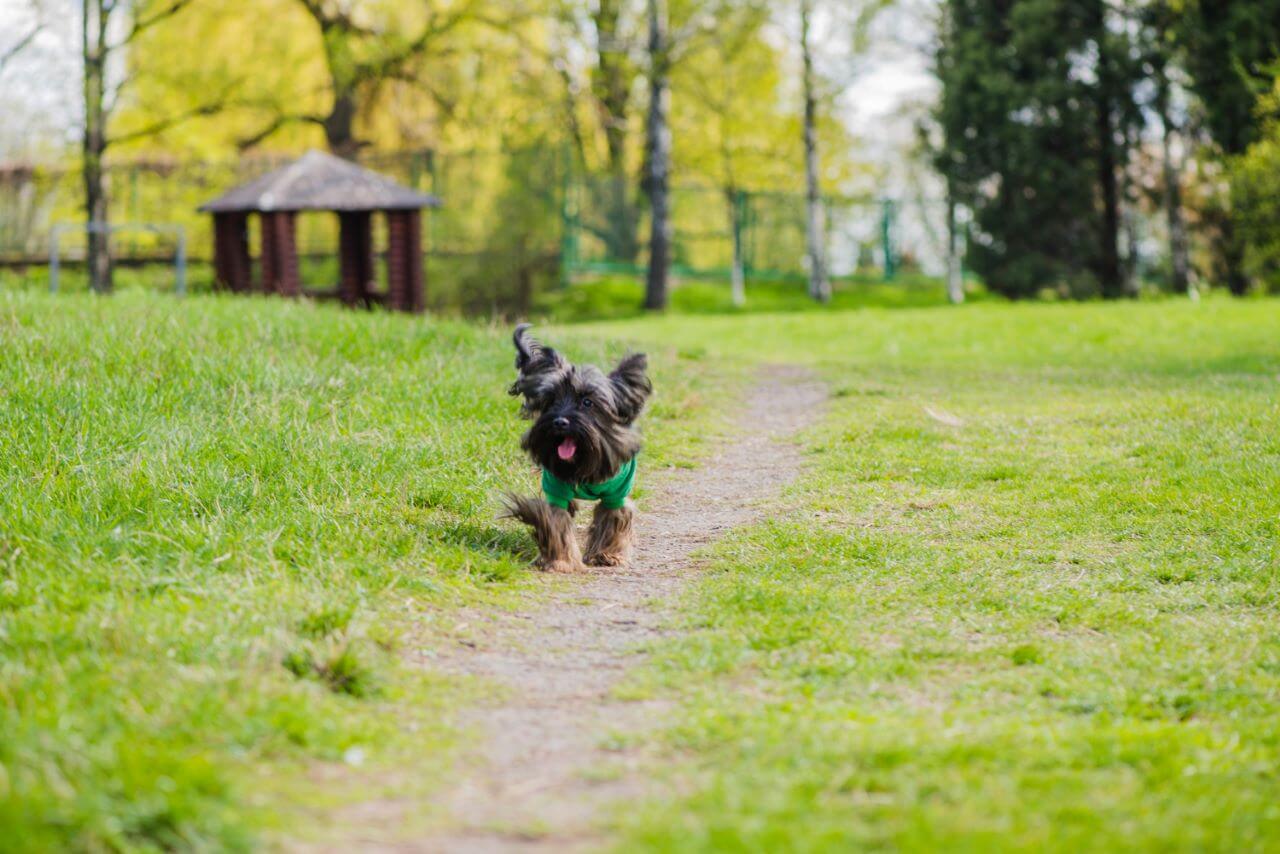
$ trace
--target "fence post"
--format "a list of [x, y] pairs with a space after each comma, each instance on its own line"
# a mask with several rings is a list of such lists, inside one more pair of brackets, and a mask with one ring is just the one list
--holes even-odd
[[892, 244], [892, 231], [894, 215], [894, 202], [890, 199], [886, 198], [882, 200], [881, 236], [883, 259], [883, 276], [885, 281], [893, 280], [896, 274], [896, 261], [894, 255], [894, 248]]
[[741, 189], [733, 189], [732, 194], [732, 262], [731, 281], [732, 301], [734, 306], [739, 307], [745, 305], [745, 275], [746, 265], [744, 249], [744, 225], [746, 206], [746, 195]]
[[177, 230], [177, 244], [175, 253], [176, 279], [176, 292], [179, 297], [186, 296], [186, 241], [185, 228], [179, 226]]
[[[439, 216], [437, 214], [438, 208], [428, 208], [427, 213], [429, 224], [427, 230], [427, 242], [426, 255], [428, 259], [434, 256], [439, 244], [438, 233]], [[439, 168], [436, 150], [432, 148], [426, 152], [426, 164], [430, 181], [430, 193], [438, 198], [443, 198], [442, 189], [439, 185]]]
[[56, 293], [59, 285], [60, 261], [59, 241], [61, 229], [60, 226], [56, 224], [52, 227], [50, 241], [50, 260], [49, 289], [51, 294]]
[[409, 184], [416, 190], [421, 190], [421, 184], [422, 162], [424, 155], [421, 150], [415, 150], [411, 155], [409, 159]]

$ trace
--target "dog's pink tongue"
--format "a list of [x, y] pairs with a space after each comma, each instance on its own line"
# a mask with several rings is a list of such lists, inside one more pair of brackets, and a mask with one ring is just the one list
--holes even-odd
[[568, 461], [572, 459], [576, 452], [576, 444], [574, 440], [570, 438], [565, 438], [557, 448], [557, 452], [560, 459], [564, 461]]

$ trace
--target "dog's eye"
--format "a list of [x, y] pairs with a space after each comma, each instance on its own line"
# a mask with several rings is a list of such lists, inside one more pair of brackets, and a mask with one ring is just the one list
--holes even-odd
[[583, 397], [580, 402], [584, 408], [591, 408], [593, 405], [593, 400], [589, 397]]

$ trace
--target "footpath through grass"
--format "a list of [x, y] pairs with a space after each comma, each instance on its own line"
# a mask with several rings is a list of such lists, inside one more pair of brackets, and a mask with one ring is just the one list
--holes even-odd
[[[522, 426], [505, 389], [511, 378], [510, 330], [252, 299], [159, 297], [133, 293], [107, 298], [0, 293], [0, 851], [247, 848], [275, 828], [322, 826], [330, 805], [392, 785], [398, 797], [411, 797], [439, 781], [457, 736], [448, 726], [452, 710], [475, 690], [410, 664], [401, 650], [431, 649], [433, 626], [453, 627], [449, 611], [465, 603], [500, 607], [520, 589], [531, 554], [527, 533], [495, 519], [502, 490], [537, 486], [516, 445]], [[673, 350], [655, 359], [661, 392], [648, 423], [647, 466], [681, 462], [699, 451], [690, 433], [706, 416], [695, 374]], [[618, 340], [610, 346], [568, 347], [572, 356], [602, 360], [622, 354]]]
[[780, 497], [786, 512], [723, 541], [686, 603], [687, 636], [659, 646], [657, 662], [632, 682], [628, 694], [672, 693], [682, 699], [669, 732], [671, 791], [688, 793], [624, 817], [627, 850], [803, 851], [877, 849], [950, 850], [1276, 850], [1280, 840], [1280, 302], [1211, 300], [1203, 304], [990, 305], [949, 310], [664, 320], [592, 328], [594, 335], [648, 336], [724, 359], [810, 362], [829, 380], [834, 396], [826, 423], [808, 437], [809, 469], [804, 481]]

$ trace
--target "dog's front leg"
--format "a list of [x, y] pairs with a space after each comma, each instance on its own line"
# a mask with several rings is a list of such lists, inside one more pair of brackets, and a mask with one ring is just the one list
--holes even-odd
[[634, 536], [634, 525], [635, 511], [631, 502], [627, 501], [622, 508], [610, 509], [598, 504], [595, 509], [588, 536], [585, 562], [593, 566], [621, 566], [629, 563]]
[[540, 498], [516, 496], [507, 497], [507, 515], [529, 525], [532, 529], [539, 548], [539, 567], [545, 571], [568, 573], [582, 571], [584, 567], [574, 528], [572, 516], [569, 511], [552, 505]]

